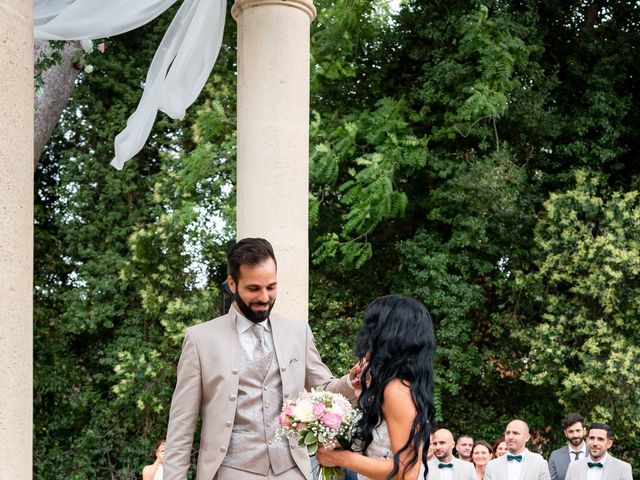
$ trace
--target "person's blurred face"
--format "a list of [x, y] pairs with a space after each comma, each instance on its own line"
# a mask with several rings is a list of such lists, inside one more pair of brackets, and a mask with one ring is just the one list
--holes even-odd
[[613, 440], [607, 437], [607, 430], [590, 428], [586, 441], [589, 449], [591, 459], [596, 461], [604, 457], [608, 450], [613, 445]]
[[239, 271], [240, 272], [237, 284], [230, 275], [227, 280], [231, 290], [236, 296], [236, 303], [245, 317], [253, 322], [257, 323], [267, 319], [275, 302], [277, 293], [277, 270], [276, 265], [273, 259], [270, 258], [256, 265], [245, 264], [241, 265]]
[[454, 444], [452, 433], [447, 430], [442, 429], [434, 432], [433, 448], [435, 456], [439, 460], [444, 463], [449, 463], [452, 459], [452, 455]]
[[156, 457], [162, 462], [164, 458], [165, 449], [166, 447], [166, 445], [163, 441], [158, 447], [156, 451]]
[[523, 421], [515, 420], [508, 424], [505, 434], [505, 440], [509, 453], [514, 454], [520, 454], [525, 448], [526, 444], [530, 438], [530, 436], [527, 425]]
[[469, 437], [465, 436], [459, 438], [456, 444], [456, 449], [460, 458], [465, 459], [470, 459], [471, 455], [471, 452], [473, 448], [473, 439]]
[[473, 447], [471, 456], [472, 458], [472, 462], [477, 466], [485, 466], [492, 457], [492, 456], [488, 448], [485, 445], [479, 444]]
[[495, 457], [497, 458], [503, 455], [505, 455], [508, 451], [505, 441], [501, 441], [496, 448]]
[[564, 430], [565, 435], [567, 439], [572, 446], [577, 448], [581, 446], [584, 439], [584, 428], [581, 422], [577, 422]]

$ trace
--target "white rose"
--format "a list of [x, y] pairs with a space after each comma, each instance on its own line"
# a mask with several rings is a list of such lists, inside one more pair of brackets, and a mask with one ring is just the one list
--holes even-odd
[[299, 402], [294, 408], [294, 413], [293, 417], [302, 422], [310, 422], [315, 420], [312, 409], [312, 402]]
[[80, 44], [83, 50], [88, 54], [92, 53], [93, 49], [93, 41], [91, 40], [82, 40], [81, 39]]
[[86, 65], [84, 68], [84, 72], [88, 74], [90, 74], [94, 71], [94, 67], [91, 65]]

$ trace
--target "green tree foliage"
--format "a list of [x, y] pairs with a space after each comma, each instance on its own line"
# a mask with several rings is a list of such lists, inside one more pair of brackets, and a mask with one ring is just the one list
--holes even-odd
[[552, 194], [544, 204], [544, 214], [537, 225], [535, 238], [540, 254], [536, 262], [537, 269], [526, 279], [540, 306], [542, 321], [522, 332], [523, 338], [530, 347], [524, 376], [533, 385], [548, 385], [554, 388], [554, 396], [565, 409], [577, 409], [592, 418], [598, 418], [610, 424], [624, 440], [623, 449], [636, 450], [640, 443], [637, 428], [640, 424], [640, 399], [637, 394], [640, 387], [637, 366], [640, 359], [640, 346], [637, 341], [638, 312], [640, 308], [640, 199], [638, 191], [629, 192], [609, 191], [597, 177], [578, 170], [574, 189]]

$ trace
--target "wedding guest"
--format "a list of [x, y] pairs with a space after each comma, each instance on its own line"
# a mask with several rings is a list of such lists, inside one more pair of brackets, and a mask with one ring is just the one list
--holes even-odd
[[474, 442], [472, 437], [468, 434], [464, 434], [459, 436], [455, 446], [459, 459], [464, 461], [471, 462], [471, 453], [473, 446]]
[[427, 452], [427, 462], [431, 461], [435, 456], [433, 448], [433, 443], [434, 439], [433, 432], [430, 436], [430, 441], [429, 446]]
[[504, 437], [500, 437], [493, 443], [492, 447], [494, 454], [494, 458], [497, 458], [502, 456], [506, 454], [508, 451]]
[[163, 439], [156, 444], [155, 450], [155, 454], [156, 458], [154, 463], [150, 465], [144, 466], [142, 473], [142, 480], [163, 480], [163, 464], [165, 448], [165, 440]]
[[493, 457], [493, 449], [491, 445], [484, 440], [477, 440], [474, 444], [471, 454], [472, 461], [475, 467], [476, 475], [477, 480], [483, 480], [485, 469], [488, 463]]
[[564, 418], [562, 422], [563, 431], [568, 444], [552, 452], [549, 458], [549, 467], [551, 480], [565, 480], [566, 473], [570, 463], [589, 456], [586, 444], [584, 440], [584, 417], [576, 413], [571, 413]]
[[475, 480], [475, 472], [472, 464], [468, 462], [461, 460], [453, 456], [454, 440], [452, 433], [446, 429], [438, 429], [434, 435], [434, 447], [435, 459], [429, 462], [429, 480]]
[[527, 423], [521, 420], [512, 420], [507, 426], [505, 433], [505, 439], [508, 450], [507, 454], [490, 461], [485, 469], [484, 480], [511, 480], [515, 479], [524, 480], [550, 480], [547, 462], [541, 455], [530, 451], [525, 447], [531, 437]]
[[425, 452], [428, 446], [435, 413], [433, 398], [433, 358], [436, 344], [431, 317], [423, 304], [412, 298], [395, 295], [391, 295], [375, 299], [367, 308], [362, 328], [357, 338], [356, 355], [367, 360], [361, 375], [362, 390], [357, 402], [363, 413], [355, 428], [354, 451], [318, 448], [317, 457], [320, 464], [329, 467], [342, 467], [358, 473], [360, 479], [382, 479], [389, 478], [411, 480], [423, 478], [427, 463]]
[[608, 450], [612, 447], [614, 439], [613, 431], [607, 424], [601, 423], [595, 423], [590, 426], [586, 442], [590, 453], [590, 458], [584, 458], [570, 463], [566, 475], [565, 480], [632, 480], [632, 468], [630, 464], [620, 460], [608, 454]]

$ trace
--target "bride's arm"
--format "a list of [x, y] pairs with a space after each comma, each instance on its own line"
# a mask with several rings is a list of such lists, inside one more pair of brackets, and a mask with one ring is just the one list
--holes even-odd
[[[385, 387], [382, 412], [388, 428], [392, 451], [395, 453], [405, 445], [409, 437], [412, 425], [416, 415], [416, 409], [411, 396], [409, 387], [398, 380], [393, 380]], [[318, 463], [327, 466], [338, 466], [343, 467], [375, 480], [386, 480], [393, 469], [393, 460], [367, 457], [358, 453], [341, 450], [334, 450], [318, 449]], [[422, 463], [421, 458], [422, 452], [419, 452], [416, 464], [409, 470], [405, 471], [404, 464], [409, 456], [409, 452], [404, 452], [400, 459], [399, 472], [395, 478], [406, 480], [417, 480]]]

